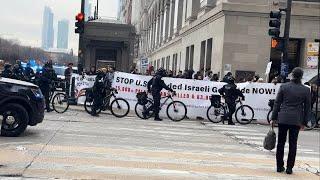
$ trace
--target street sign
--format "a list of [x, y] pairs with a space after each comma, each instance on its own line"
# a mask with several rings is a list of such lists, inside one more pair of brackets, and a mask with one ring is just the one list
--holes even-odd
[[317, 68], [318, 64], [318, 56], [307, 56], [306, 60], [307, 62], [307, 66], [310, 68]]
[[149, 64], [149, 62], [147, 58], [142, 58], [140, 62], [142, 62], [140, 64], [141, 68], [148, 68]]
[[319, 42], [310, 42], [309, 44], [308, 42], [307, 49], [307, 56], [318, 56], [319, 52]]
[[306, 62], [308, 67], [311, 68], [316, 68], [318, 67], [318, 63], [319, 47], [319, 42], [309, 42], [307, 45], [307, 51]]

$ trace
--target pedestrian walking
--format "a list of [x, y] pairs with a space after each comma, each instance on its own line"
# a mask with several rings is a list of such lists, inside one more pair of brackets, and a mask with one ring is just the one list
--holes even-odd
[[292, 170], [294, 166], [295, 162], [297, 147], [297, 143], [299, 132], [299, 130], [303, 130], [306, 123], [311, 110], [311, 96], [310, 89], [301, 84], [301, 80], [303, 76], [303, 70], [300, 68], [295, 68], [292, 72], [292, 77], [291, 81], [282, 85], [279, 90], [274, 105], [272, 116], [273, 124], [277, 119], [278, 125], [278, 140], [276, 156], [277, 172], [281, 172], [285, 171], [283, 158], [284, 156], [284, 149], [286, 141], [287, 134], [289, 131], [289, 150], [287, 162], [286, 174], [292, 174]]

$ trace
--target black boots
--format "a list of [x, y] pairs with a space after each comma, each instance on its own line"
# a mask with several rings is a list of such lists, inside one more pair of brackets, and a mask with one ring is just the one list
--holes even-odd
[[162, 119], [158, 116], [160, 115], [155, 115], [155, 119], [153, 120], [158, 121], [162, 121]]
[[286, 169], [283, 167], [277, 167], [277, 171], [278, 173], [282, 173], [282, 172], [286, 171], [286, 174], [292, 174], [293, 173], [292, 168], [288, 168]]
[[292, 173], [292, 168], [287, 168], [286, 171], [287, 174], [292, 174], [293, 172]]
[[278, 173], [284, 172], [285, 170], [285, 168], [283, 167], [278, 167], [277, 170]]

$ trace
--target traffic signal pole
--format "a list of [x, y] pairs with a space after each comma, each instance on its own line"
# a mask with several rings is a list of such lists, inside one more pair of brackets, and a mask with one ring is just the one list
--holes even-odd
[[[83, 71], [84, 60], [84, 56], [83, 58], [84, 54], [82, 53], [84, 53], [82, 45], [83, 43], [82, 44], [83, 40], [83, 36], [81, 32], [79, 35], [79, 41], [78, 56], [78, 71], [80, 75], [81, 71]], [[81, 12], [84, 16], [85, 18], [85, 0], [81, 0]]]
[[[288, 67], [288, 50], [290, 34], [290, 30], [291, 14], [292, 4], [292, 0], [287, 0], [287, 7], [285, 11], [286, 11], [286, 15], [285, 24], [284, 34], [283, 39], [284, 37], [284, 42], [283, 55], [282, 62], [281, 66], [287, 65]], [[285, 79], [287, 77], [287, 73], [286, 72], [286, 76]]]

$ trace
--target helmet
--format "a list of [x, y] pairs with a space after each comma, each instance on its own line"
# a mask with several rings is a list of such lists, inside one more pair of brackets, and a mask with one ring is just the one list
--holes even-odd
[[228, 84], [234, 84], [235, 83], [235, 79], [231, 76], [227, 76], [226, 79]]
[[10, 69], [12, 65], [7, 63], [7, 64], [4, 65], [4, 69]]
[[159, 68], [156, 73], [156, 75], [163, 76], [167, 75], [166, 74], [166, 70], [163, 68]]

